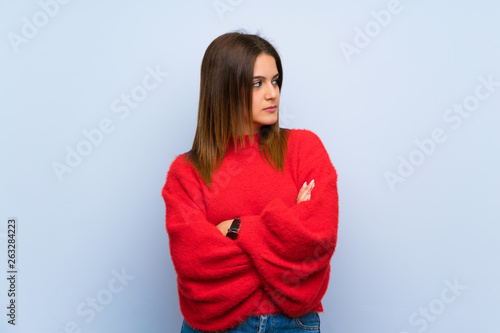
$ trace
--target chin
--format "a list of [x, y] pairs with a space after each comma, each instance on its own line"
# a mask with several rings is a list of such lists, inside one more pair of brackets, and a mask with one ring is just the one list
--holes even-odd
[[258, 122], [255, 122], [254, 120], [254, 125], [255, 124], [260, 127], [260, 126], [273, 125], [277, 123], [278, 119], [278, 115], [276, 114], [268, 114], [270, 115], [265, 115], [265, 117], [261, 117]]

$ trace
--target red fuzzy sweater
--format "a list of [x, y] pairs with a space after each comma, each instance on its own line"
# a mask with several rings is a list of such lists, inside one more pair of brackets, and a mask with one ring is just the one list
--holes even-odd
[[[284, 172], [274, 170], [260, 154], [258, 146], [258, 133], [254, 135], [254, 144], [250, 145], [250, 136], [245, 136], [246, 147], [235, 150], [231, 142], [219, 171], [213, 174], [211, 190], [207, 187], [193, 166], [180, 155], [172, 162], [162, 194], [166, 204], [166, 225], [172, 259], [176, 271], [181, 312], [188, 323], [199, 330], [212, 331], [229, 329], [252, 315], [278, 313], [296, 316], [312, 311], [323, 311], [321, 300], [327, 289], [330, 271], [330, 261], [336, 245], [338, 221], [337, 175], [323, 144], [316, 134], [308, 130], [289, 129], [288, 149]], [[224, 236], [215, 226], [220, 222], [240, 216], [241, 223], [239, 237], [236, 241]], [[298, 193], [304, 182], [310, 183], [314, 179], [315, 183], [310, 200], [296, 203]]]

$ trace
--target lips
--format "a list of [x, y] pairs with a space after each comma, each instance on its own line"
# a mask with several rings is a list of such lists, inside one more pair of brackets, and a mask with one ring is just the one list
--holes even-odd
[[266, 111], [271, 112], [272, 112], [276, 111], [277, 107], [278, 106], [273, 105], [273, 106], [268, 107], [262, 110]]

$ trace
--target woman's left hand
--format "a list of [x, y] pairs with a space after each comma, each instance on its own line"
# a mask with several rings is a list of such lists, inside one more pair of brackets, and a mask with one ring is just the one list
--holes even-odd
[[224, 236], [226, 236], [227, 233], [229, 228], [230, 228], [233, 221], [233, 219], [229, 219], [231, 220], [226, 220], [220, 223], [216, 226], [223, 235]]

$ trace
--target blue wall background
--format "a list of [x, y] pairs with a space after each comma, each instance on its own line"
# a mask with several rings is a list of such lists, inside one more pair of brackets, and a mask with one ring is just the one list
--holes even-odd
[[321, 137], [339, 174], [340, 214], [339, 244], [333, 260], [331, 278], [321, 317], [323, 332], [411, 333], [416, 332], [497, 332], [500, 328], [499, 203], [500, 47], [499, 3], [487, 0], [442, 2], [420, 0], [346, 1], [263, 1], [225, 0], [203, 1], [109, 1], [97, 3], [61, 0], [0, 2], [1, 112], [0, 254], [2, 271], [7, 276], [7, 220], [17, 218], [17, 273], [16, 326], [7, 323], [8, 280], [0, 279], [1, 332], [179, 332], [181, 323], [174, 270], [169, 255], [161, 191], [171, 160], [191, 147], [196, 122], [201, 59], [208, 44], [220, 34], [238, 29], [260, 33], [274, 43], [282, 57], [284, 72], [280, 117], [282, 127], [311, 129]]

